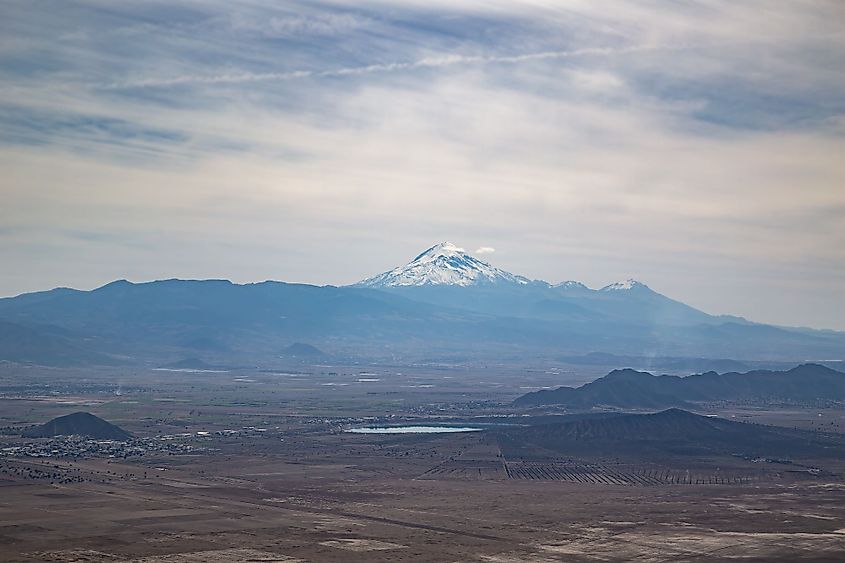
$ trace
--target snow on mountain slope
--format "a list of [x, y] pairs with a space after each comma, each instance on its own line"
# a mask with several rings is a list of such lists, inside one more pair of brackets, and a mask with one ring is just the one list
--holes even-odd
[[569, 280], [554, 285], [538, 280], [533, 281], [525, 277], [502, 270], [468, 254], [465, 250], [450, 242], [442, 242], [426, 250], [407, 264], [359, 282], [354, 286], [375, 288], [441, 286], [457, 286], [462, 287], [498, 285], [553, 289], [575, 295], [601, 294], [599, 292], [623, 292], [628, 295], [633, 289], [631, 296], [654, 293], [646, 285], [633, 279], [629, 279], [608, 285], [598, 290], [592, 290], [580, 282]]
[[572, 290], [582, 290], [589, 291], [589, 288], [581, 282], [570, 280], [564, 281], [554, 285], [552, 287], [557, 289]]
[[600, 291], [627, 291], [635, 289], [650, 289], [648, 286], [636, 280], [630, 278], [623, 281], [610, 284], [600, 289]]
[[526, 285], [530, 283], [529, 279], [499, 269], [466, 253], [463, 249], [449, 242], [443, 242], [430, 248], [405, 265], [360, 282], [356, 286], [375, 287], [426, 286], [439, 285], [466, 286], [503, 283], [521, 285]]

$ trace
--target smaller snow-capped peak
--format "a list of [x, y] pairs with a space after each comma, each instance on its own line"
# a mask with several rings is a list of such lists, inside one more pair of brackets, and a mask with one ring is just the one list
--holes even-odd
[[555, 288], [566, 289], [571, 289], [584, 290], [589, 289], [587, 286], [580, 282], [572, 280], [567, 280], [551, 286]]
[[629, 278], [625, 280], [620, 282], [615, 282], [604, 287], [599, 291], [625, 291], [640, 288], [649, 289], [648, 286], [632, 278]]
[[409, 263], [374, 277], [362, 281], [355, 285], [367, 287], [385, 287], [442, 285], [465, 286], [500, 283], [504, 282], [521, 285], [531, 283], [528, 279], [502, 270], [470, 255], [462, 248], [450, 242], [442, 242], [424, 251]]

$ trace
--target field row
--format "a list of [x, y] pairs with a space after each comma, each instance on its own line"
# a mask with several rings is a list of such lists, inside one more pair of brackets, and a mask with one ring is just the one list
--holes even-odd
[[507, 462], [505, 467], [508, 478], [521, 480], [561, 481], [596, 484], [631, 485], [699, 484], [713, 484], [734, 485], [747, 484], [754, 480], [751, 475], [721, 473], [709, 474], [700, 474], [682, 470], [659, 469], [642, 467], [610, 467], [603, 464]]

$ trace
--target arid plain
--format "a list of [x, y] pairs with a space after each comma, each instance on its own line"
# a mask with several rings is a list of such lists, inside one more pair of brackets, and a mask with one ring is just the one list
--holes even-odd
[[[597, 455], [527, 457], [504, 448], [498, 430], [547, 413], [514, 413], [507, 402], [530, 386], [583, 382], [598, 375], [561, 366], [528, 368], [455, 366], [296, 366], [287, 369], [204, 372], [148, 370], [56, 370], [7, 366], [2, 367], [2, 457], [0, 461], [0, 555], [7, 561], [512, 561], [841, 560], [845, 551], [845, 462], [835, 459], [783, 463], [730, 456], [711, 458]], [[7, 430], [78, 410], [90, 411], [132, 432], [139, 441], [134, 450], [103, 450], [84, 455], [64, 455], [58, 442], [48, 458], [9, 453], [26, 441]], [[742, 420], [839, 433], [845, 412], [838, 409], [768, 409], [714, 404], [712, 414]], [[449, 424], [478, 425], [480, 432], [421, 435], [353, 434], [349, 428], [389, 424]], [[509, 386], [519, 368], [520, 389]]]

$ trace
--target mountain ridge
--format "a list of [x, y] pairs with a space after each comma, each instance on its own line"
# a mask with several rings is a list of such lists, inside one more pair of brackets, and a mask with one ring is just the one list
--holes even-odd
[[797, 402], [836, 401], [845, 400], [845, 374], [822, 365], [809, 363], [800, 365], [786, 371], [754, 370], [743, 373], [731, 372], [720, 374], [713, 371], [687, 376], [655, 375], [629, 368], [614, 370], [603, 377], [577, 388], [563, 387], [552, 390], [542, 390], [526, 394], [514, 400], [514, 405], [521, 406], [557, 405], [572, 408], [585, 408], [606, 407], [623, 409], [680, 407], [689, 408], [696, 402], [721, 401], [748, 401], [760, 403], [775, 401]]
[[[254, 365], [256, 361], [277, 361], [282, 347], [293, 342], [320, 342], [337, 358], [405, 358], [413, 361], [441, 357], [481, 360], [523, 357], [554, 358], [598, 352], [629, 357], [709, 357], [791, 362], [812, 357], [845, 358], [845, 333], [788, 329], [753, 323], [740, 318], [713, 316], [654, 291], [643, 283], [630, 280], [593, 290], [576, 281], [553, 285], [511, 274], [471, 257], [455, 245], [443, 242], [418, 255], [412, 273], [423, 278], [408, 278], [401, 267], [375, 277], [382, 286], [319, 286], [271, 281], [239, 284], [226, 280], [165, 280], [137, 283], [120, 279], [89, 291], [61, 289], [0, 299], [0, 360], [45, 365], [106, 364], [120, 362], [160, 364], [198, 355], [218, 365]], [[426, 283], [434, 267], [434, 281], [463, 283]], [[383, 285], [396, 278], [399, 285]]]
[[637, 290], [653, 291], [645, 284], [632, 278], [610, 284], [598, 289], [593, 289], [578, 281], [566, 280], [553, 284], [543, 280], [532, 280], [524, 276], [509, 272], [473, 256], [464, 249], [453, 243], [444, 241], [427, 249], [406, 264], [352, 284], [351, 287], [362, 287], [379, 288], [425, 286], [455, 286], [464, 287], [487, 284], [506, 283], [521, 285], [533, 284], [548, 288], [581, 289], [590, 291]]

